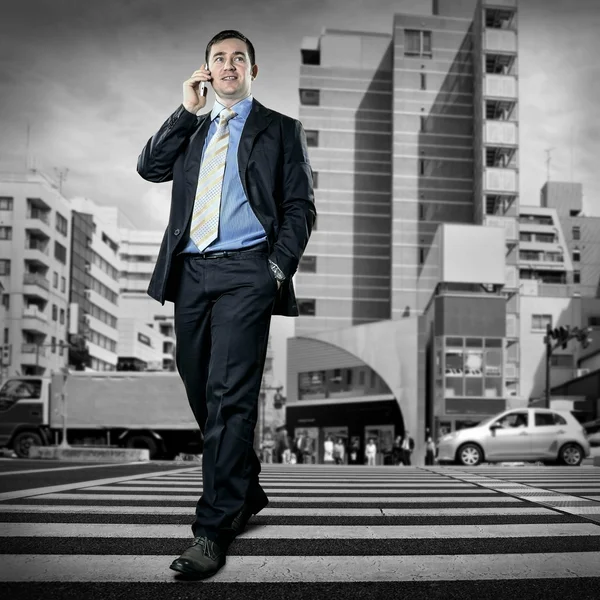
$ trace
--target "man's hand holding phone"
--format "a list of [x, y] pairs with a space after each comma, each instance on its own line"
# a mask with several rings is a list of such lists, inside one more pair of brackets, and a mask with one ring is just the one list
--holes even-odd
[[211, 74], [207, 67], [209, 65], [204, 65], [194, 72], [190, 78], [183, 83], [183, 105], [186, 110], [195, 114], [206, 105], [207, 83], [212, 80]]

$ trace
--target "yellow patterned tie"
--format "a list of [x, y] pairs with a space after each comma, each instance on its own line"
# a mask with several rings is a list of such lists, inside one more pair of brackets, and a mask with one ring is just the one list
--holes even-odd
[[229, 142], [229, 132], [228, 121], [238, 114], [225, 107], [221, 112], [217, 130], [207, 146], [200, 171], [193, 212], [190, 234], [192, 240], [201, 252], [217, 237], [224, 170]]

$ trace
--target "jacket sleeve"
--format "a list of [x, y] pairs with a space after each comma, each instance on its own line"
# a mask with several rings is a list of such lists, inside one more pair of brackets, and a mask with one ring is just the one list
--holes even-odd
[[189, 138], [196, 128], [198, 123], [198, 117], [187, 110], [181, 105], [165, 122], [154, 136], [150, 138], [138, 158], [137, 171], [142, 178], [148, 181], [156, 183], [171, 181], [173, 177], [173, 166], [180, 152], [184, 149]]
[[283, 272], [287, 278], [291, 278], [296, 272], [299, 262], [308, 242], [316, 216], [316, 211], [314, 199], [312, 169], [309, 162], [305, 132], [300, 122], [293, 119], [286, 119], [282, 122], [283, 158], [283, 166], [282, 181], [283, 190], [281, 206], [280, 227], [277, 240], [270, 258]]

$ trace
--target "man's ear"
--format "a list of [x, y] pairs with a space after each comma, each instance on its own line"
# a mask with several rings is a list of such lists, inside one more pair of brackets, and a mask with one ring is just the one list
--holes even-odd
[[256, 64], [252, 66], [251, 73], [251, 79], [253, 80], [257, 77], [258, 71], [258, 67]]

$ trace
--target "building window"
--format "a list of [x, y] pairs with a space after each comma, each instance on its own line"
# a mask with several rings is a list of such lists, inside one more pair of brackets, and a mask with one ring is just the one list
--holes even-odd
[[65, 247], [61, 244], [55, 241], [54, 246], [54, 258], [63, 264], [66, 264], [67, 256], [67, 252]]
[[53, 321], [57, 321], [58, 317], [58, 309], [57, 305], [53, 304], [52, 307], [52, 319]]
[[11, 197], [0, 197], [0, 210], [8, 211], [12, 211], [13, 209], [13, 198]]
[[580, 284], [581, 276], [580, 271], [574, 271], [573, 274], [573, 280], [574, 284]]
[[572, 256], [573, 261], [576, 262], [580, 262], [580, 251], [578, 250], [574, 250]]
[[12, 238], [12, 227], [8, 226], [0, 226], [0, 240], [11, 240]]
[[66, 292], [66, 279], [65, 277], [61, 277], [61, 292], [64, 293]]
[[421, 204], [418, 205], [418, 216], [419, 220], [424, 220], [425, 218], [425, 205], [421, 203]]
[[425, 258], [425, 250], [423, 247], [419, 247], [419, 264], [423, 265]]
[[531, 328], [535, 331], [546, 331], [547, 325], [552, 326], [552, 315], [542, 314], [532, 314], [532, 323]]
[[319, 134], [318, 130], [305, 130], [306, 137], [307, 141], [307, 146], [312, 147], [316, 147], [318, 146], [319, 138]]
[[0, 260], [0, 276], [5, 276], [10, 275], [11, 271], [11, 261], [7, 259], [4, 259]]
[[298, 301], [298, 308], [300, 316], [315, 316], [316, 312], [316, 299], [302, 299]]
[[425, 90], [427, 89], [426, 82], [426, 75], [425, 73], [421, 73], [420, 76], [420, 88], [421, 90]]
[[59, 320], [60, 324], [64, 324], [65, 322], [65, 309], [60, 308], [60, 318]]
[[314, 171], [312, 172], [313, 180], [313, 188], [318, 188], [318, 180], [319, 172]]
[[53, 272], [53, 287], [56, 288], [58, 287], [58, 274], [57, 272]]
[[411, 56], [432, 58], [431, 31], [415, 30], [405, 30], [405, 41], [404, 52], [405, 56]]
[[426, 128], [426, 117], [424, 116], [420, 116], [420, 130], [421, 132], [425, 132]]
[[52, 353], [56, 353], [56, 337], [53, 336], [51, 339], [51, 351]]
[[573, 240], [579, 240], [581, 236], [581, 231], [579, 226], [573, 226], [572, 229], [572, 236]]
[[7, 310], [11, 309], [10, 308], [10, 295], [8, 294], [3, 294], [2, 297], [2, 306]]
[[588, 326], [591, 327], [600, 327], [600, 316], [589, 316], [588, 319]]
[[299, 272], [308, 272], [315, 273], [317, 269], [317, 256], [310, 256], [304, 255], [301, 259], [299, 265]]
[[300, 101], [301, 105], [314, 106], [320, 106], [320, 90], [316, 89], [300, 89]]
[[60, 233], [65, 236], [67, 236], [68, 230], [68, 224], [67, 219], [57, 212], [56, 215], [56, 230]]
[[62, 356], [64, 355], [64, 349], [65, 345], [62, 339], [61, 341], [60, 339], [59, 344], [59, 355]]

